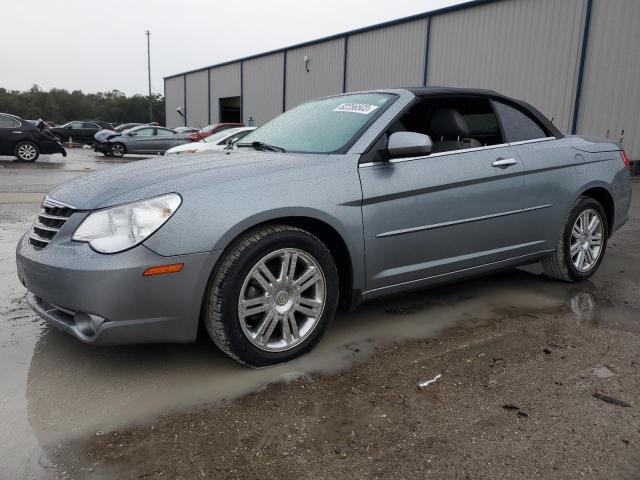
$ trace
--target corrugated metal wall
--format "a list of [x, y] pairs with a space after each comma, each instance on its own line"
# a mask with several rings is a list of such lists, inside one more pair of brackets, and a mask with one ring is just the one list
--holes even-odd
[[242, 109], [244, 122], [248, 123], [250, 116], [254, 119], [255, 125], [259, 126], [283, 112], [284, 53], [279, 53], [248, 60], [243, 63], [243, 105]]
[[586, 6], [586, 0], [511, 0], [486, 4], [433, 17], [431, 23], [428, 75], [428, 84], [492, 89], [527, 101], [537, 107], [563, 131], [567, 132], [570, 127]]
[[[421, 85], [424, 80], [425, 56], [428, 56], [427, 85], [444, 85], [493, 89], [527, 101], [537, 107], [563, 131], [570, 133], [574, 114], [588, 0], [501, 0], [438, 13], [430, 17], [429, 51], [425, 52], [429, 21], [428, 17], [351, 33], [338, 37], [288, 49], [286, 53], [286, 74], [283, 70], [285, 53], [281, 51], [243, 60], [243, 78], [241, 83], [241, 62], [202, 70], [209, 73], [211, 84], [211, 122], [219, 121], [219, 97], [239, 97], [243, 88], [243, 117], [246, 122], [251, 115], [259, 126], [282, 112], [284, 93], [287, 109], [309, 99], [340, 92], [346, 80], [346, 91], [383, 87]], [[593, 4], [577, 127], [578, 133], [619, 138], [621, 130], [625, 130], [624, 145], [632, 158], [640, 160], [640, 129], [637, 124], [640, 113], [640, 63], [637, 58], [640, 45], [640, 0], [591, 0]], [[207, 103], [203, 88], [206, 73], [187, 73], [188, 121], [204, 120], [203, 109]], [[172, 126], [185, 124], [174, 109], [184, 104], [184, 75], [165, 79], [167, 125]], [[309, 72], [305, 71], [304, 56], [309, 58]], [[344, 71], [346, 37], [346, 73]]]
[[184, 126], [184, 119], [176, 113], [176, 108], [184, 106], [184, 76], [176, 76], [178, 77], [167, 78], [164, 83], [165, 97], [165, 104], [166, 126], [171, 127]]
[[618, 140], [623, 129], [625, 130], [623, 145], [632, 159], [640, 159], [640, 0], [594, 0], [588, 40], [587, 52], [578, 123], [578, 133], [605, 137], [609, 131], [609, 138]]
[[[340, 38], [287, 51], [286, 72], [286, 109], [289, 109], [307, 100], [342, 92], [343, 82], [344, 46], [345, 38]], [[309, 58], [308, 69], [307, 73], [304, 60], [305, 56]]]
[[206, 70], [188, 74], [186, 76], [187, 103], [186, 107], [187, 117], [187, 124], [196, 128], [208, 125], [209, 111], [207, 99], [208, 93], [208, 73]]
[[239, 62], [220, 67], [216, 67], [209, 70], [211, 79], [211, 122], [215, 123], [219, 122], [219, 98], [234, 97], [241, 95], [240, 66]]
[[418, 86], [423, 84], [427, 22], [426, 18], [411, 22], [348, 36], [347, 53], [347, 68], [346, 87], [347, 91], [386, 87]]

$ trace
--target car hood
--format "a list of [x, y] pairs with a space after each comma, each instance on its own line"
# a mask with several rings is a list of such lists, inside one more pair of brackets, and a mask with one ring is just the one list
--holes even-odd
[[181, 157], [162, 157], [139, 161], [101, 171], [66, 182], [49, 193], [49, 197], [67, 204], [81, 210], [91, 210], [139, 200], [171, 192], [186, 194], [190, 191], [205, 188], [213, 188], [222, 194], [225, 189], [223, 185], [230, 191], [245, 184], [251, 178], [257, 177], [262, 181], [272, 173], [280, 173], [285, 169], [289, 170], [310, 161], [316, 155], [288, 154], [273, 152], [231, 151], [209, 152]]
[[198, 142], [194, 142], [190, 143], [184, 144], [169, 149], [166, 154], [171, 154], [178, 153], [195, 150], [194, 154], [195, 153], [210, 151], [215, 150], [223, 150], [227, 145], [218, 145], [214, 143]]
[[166, 154], [170, 154], [178, 152], [182, 152], [188, 150], [201, 150], [200, 146], [206, 145], [206, 143], [204, 142], [191, 142], [184, 144], [180, 145], [170, 148], [172, 149], [167, 150]]
[[94, 136], [95, 140], [102, 141], [107, 139], [107, 138], [119, 135], [121, 134], [113, 130], [107, 129], [102, 129], [97, 132]]

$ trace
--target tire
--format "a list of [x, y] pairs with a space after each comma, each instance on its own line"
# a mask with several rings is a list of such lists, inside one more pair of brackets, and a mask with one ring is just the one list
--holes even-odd
[[57, 134], [53, 135], [55, 136], [57, 140], [61, 143], [64, 143], [64, 139], [62, 135]]
[[38, 158], [40, 154], [39, 148], [35, 143], [28, 141], [22, 141], [17, 144], [14, 150], [14, 154], [17, 159], [24, 162], [35, 162]]
[[[283, 225], [271, 225], [252, 230], [237, 240], [220, 260], [211, 277], [204, 300], [203, 321], [212, 340], [222, 351], [240, 363], [253, 367], [264, 367], [290, 361], [310, 351], [319, 341], [334, 317], [338, 302], [339, 290], [339, 279], [335, 261], [326, 246], [317, 238], [305, 230]], [[266, 266], [272, 275], [257, 272], [260, 265]], [[257, 303], [256, 306], [242, 307], [246, 301]], [[255, 273], [264, 283], [257, 283]], [[300, 312], [300, 307], [310, 314]], [[252, 316], [253, 309], [259, 312]], [[265, 281], [269, 286], [264, 289]]]
[[110, 154], [114, 157], [119, 158], [123, 157], [126, 153], [126, 147], [123, 143], [119, 142], [115, 142], [111, 147]]
[[[561, 236], [553, 255], [543, 260], [542, 265], [545, 272], [549, 277], [568, 282], [577, 282], [591, 277], [598, 269], [605, 255], [608, 238], [608, 221], [605, 210], [597, 200], [589, 197], [580, 197], [573, 206], [562, 228]], [[587, 215], [591, 220], [586, 223], [591, 223], [596, 215], [600, 223], [599, 233], [600, 239], [597, 255], [593, 254], [592, 246], [598, 246], [596, 231], [593, 235], [588, 233], [584, 234], [580, 232], [580, 225], [579, 218], [583, 215]], [[589, 249], [591, 257], [596, 257], [593, 262], [588, 262], [589, 256], [587, 256], [585, 242], [589, 241]], [[581, 249], [584, 263], [583, 268], [578, 268]], [[573, 256], [571, 250], [572, 244], [578, 253]]]

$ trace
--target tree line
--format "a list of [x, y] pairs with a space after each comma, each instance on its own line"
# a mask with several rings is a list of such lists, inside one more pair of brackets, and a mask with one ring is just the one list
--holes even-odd
[[[115, 123], [123, 123], [136, 122], [144, 123], [149, 122], [149, 97], [138, 94], [131, 96], [126, 96], [123, 92], [116, 90], [94, 93], [85, 93], [80, 90], [69, 91], [55, 88], [48, 91], [42, 90], [37, 84], [30, 89], [25, 91], [8, 90], [0, 87], [0, 112], [12, 114], [27, 119], [42, 119], [61, 124], [74, 120], [92, 119]], [[153, 121], [165, 125], [165, 116], [164, 97], [159, 94], [153, 94]]]

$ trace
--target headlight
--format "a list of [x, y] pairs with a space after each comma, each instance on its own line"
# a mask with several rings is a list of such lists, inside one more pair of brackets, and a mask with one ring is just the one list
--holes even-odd
[[94, 250], [103, 253], [116, 253], [132, 247], [142, 242], [163, 225], [170, 218], [180, 205], [182, 200], [178, 194], [173, 193], [142, 201], [123, 205], [93, 212], [78, 227], [72, 237], [74, 241], [88, 242]]

